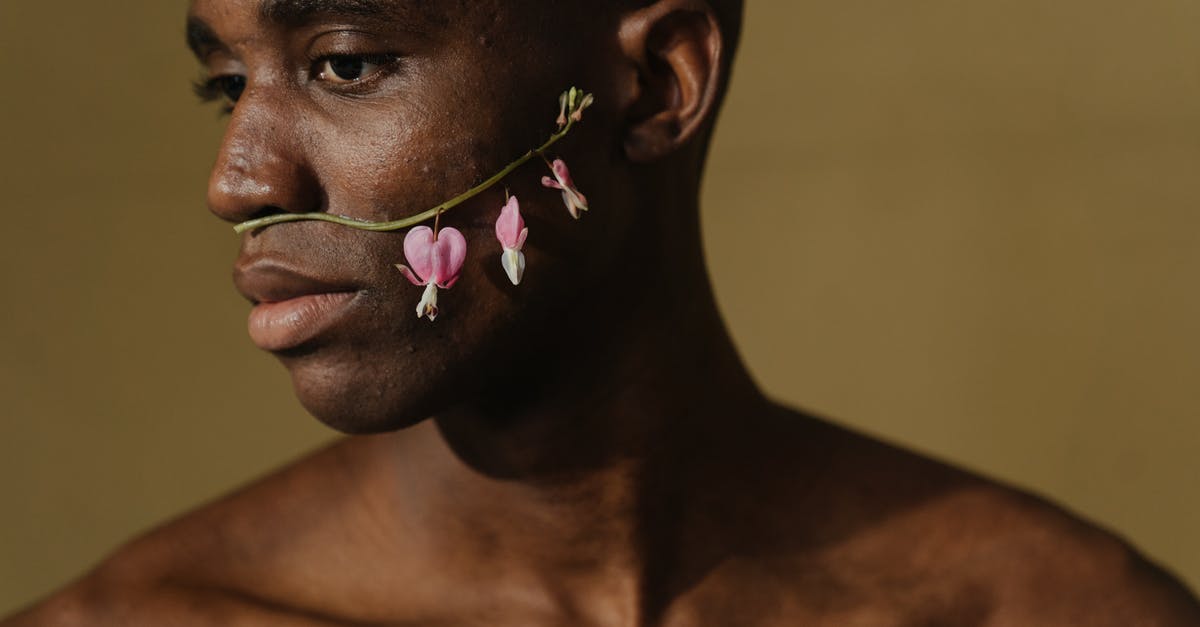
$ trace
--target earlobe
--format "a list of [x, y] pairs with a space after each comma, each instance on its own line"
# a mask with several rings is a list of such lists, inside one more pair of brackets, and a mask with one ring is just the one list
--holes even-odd
[[723, 42], [716, 14], [705, 0], [661, 0], [623, 16], [620, 34], [622, 49], [637, 69], [636, 92], [628, 100], [625, 149], [628, 159], [637, 162], [648, 162], [660, 159], [677, 150], [701, 133], [713, 115], [724, 71]]

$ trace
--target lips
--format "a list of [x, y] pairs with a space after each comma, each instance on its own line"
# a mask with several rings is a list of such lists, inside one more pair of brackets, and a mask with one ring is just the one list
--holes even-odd
[[310, 276], [276, 259], [268, 258], [252, 258], [247, 260], [239, 260], [234, 269], [234, 282], [239, 292], [254, 305], [248, 319], [248, 329], [251, 339], [259, 348], [269, 351], [281, 351], [298, 347], [316, 338], [334, 326], [349, 311], [361, 290], [347, 282]]

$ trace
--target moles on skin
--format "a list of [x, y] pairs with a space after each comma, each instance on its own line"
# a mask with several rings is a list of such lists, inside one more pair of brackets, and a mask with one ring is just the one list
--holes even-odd
[[211, 78], [200, 91], [229, 100], [228, 128], [212, 173], [207, 200], [214, 214], [231, 223], [281, 212], [326, 212], [375, 221], [414, 215], [477, 183], [547, 137], [562, 89], [575, 84], [597, 94], [585, 124], [555, 148], [591, 202], [582, 220], [571, 219], [556, 192], [539, 187], [542, 164], [530, 164], [506, 180], [530, 228], [522, 285], [513, 286], [498, 262], [493, 229], [505, 195], [500, 187], [442, 216], [470, 242], [461, 280], [440, 296], [436, 323], [412, 315], [421, 293], [394, 268], [404, 261], [401, 234], [363, 232], [321, 222], [283, 223], [243, 235], [234, 282], [252, 303], [273, 303], [312, 294], [342, 294], [318, 322], [265, 342], [291, 374], [297, 396], [316, 418], [352, 436], [136, 539], [77, 582], [0, 626], [195, 625], [697, 626], [908, 625], [1199, 625], [1200, 609], [1191, 593], [1121, 540], [1037, 498], [772, 403], [755, 386], [727, 335], [711, 293], [699, 237], [698, 193], [707, 145], [728, 78], [737, 36], [738, 3], [668, 0], [593, 3], [540, 0], [194, 0], [189, 10], [189, 42]]

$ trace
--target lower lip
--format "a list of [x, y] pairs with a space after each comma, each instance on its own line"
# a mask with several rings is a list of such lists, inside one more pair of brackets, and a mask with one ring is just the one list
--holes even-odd
[[338, 292], [303, 296], [284, 301], [258, 304], [251, 311], [248, 321], [248, 331], [253, 343], [261, 349], [269, 351], [280, 351], [297, 347], [314, 338], [330, 327], [349, 306], [356, 296], [354, 292]]

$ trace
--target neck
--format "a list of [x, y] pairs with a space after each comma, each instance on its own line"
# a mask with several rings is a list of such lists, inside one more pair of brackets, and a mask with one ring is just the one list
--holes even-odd
[[486, 476], [540, 483], [554, 483], [625, 462], [648, 459], [690, 433], [729, 429], [728, 411], [744, 412], [764, 402], [742, 364], [722, 324], [706, 286], [704, 292], [685, 298], [672, 298], [661, 290], [635, 299], [654, 304], [643, 314], [617, 323], [580, 319], [581, 328], [594, 329], [598, 339], [559, 340], [561, 345], [536, 352], [546, 360], [513, 378], [496, 379], [497, 386], [477, 395], [472, 401], [442, 412], [436, 420], [444, 438], [463, 462]]
[[[464, 394], [464, 402], [440, 412], [436, 422], [445, 441], [464, 464], [487, 476], [551, 485], [630, 462], [646, 461], [689, 435], [713, 432], [728, 438], [730, 411], [740, 419], [765, 403], [744, 367], [720, 316], [704, 262], [697, 197], [672, 191], [695, 189], [694, 181], [672, 186], [639, 185], [637, 189], [660, 189], [661, 197], [642, 197], [640, 210], [629, 213], [637, 223], [616, 227], [633, 234], [620, 251], [585, 255], [587, 259], [610, 258], [601, 269], [576, 269], [587, 278], [576, 281], [569, 310], [556, 309], [552, 316], [524, 332], [522, 344], [501, 353], [522, 355], [521, 359], [494, 365], [483, 382]], [[683, 176], [665, 171], [663, 178]]]
[[702, 573], [710, 553], [695, 545], [711, 544], [710, 534], [695, 528], [699, 519], [686, 514], [700, 510], [737, 471], [751, 440], [767, 428], [768, 405], [747, 374], [720, 319], [696, 244], [690, 270], [639, 288], [654, 292], [629, 296], [655, 305], [636, 309], [618, 322], [590, 319], [580, 324], [605, 324], [602, 341], [582, 341], [556, 353], [515, 385], [511, 378], [414, 429], [405, 440], [405, 474], [421, 477], [405, 487], [404, 501], [421, 504], [421, 524], [431, 545], [452, 548], [458, 554], [489, 556], [488, 567], [502, 567], [505, 581], [533, 577], [557, 597], [603, 603], [604, 611], [623, 606], [622, 616], [646, 616], [648, 599], [664, 597], [655, 590], [677, 586], [680, 572]]

